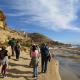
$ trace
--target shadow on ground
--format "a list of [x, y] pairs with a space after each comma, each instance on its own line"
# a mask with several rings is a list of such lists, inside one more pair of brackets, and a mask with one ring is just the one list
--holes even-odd
[[28, 65], [25, 65], [21, 64], [11, 63], [10, 61], [9, 65], [12, 66], [21, 66], [27, 68], [32, 68]]
[[[33, 73], [31, 71], [20, 71], [20, 70], [14, 68], [14, 69], [10, 69], [7, 71], [8, 72], [8, 75], [7, 76], [12, 78], [20, 78], [20, 77], [24, 77], [25, 78], [25, 80], [31, 80], [32, 76], [28, 76]], [[29, 75], [28, 75], [29, 74]]]

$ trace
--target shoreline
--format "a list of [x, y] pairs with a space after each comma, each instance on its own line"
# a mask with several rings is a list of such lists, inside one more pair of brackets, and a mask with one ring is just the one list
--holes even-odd
[[[60, 65], [59, 69], [61, 80], [80, 80], [80, 67], [79, 62], [80, 64], [80, 57], [79, 59], [67, 58], [63, 57], [65, 58], [61, 60], [60, 58], [59, 67]], [[62, 58], [62, 57], [61, 56], [61, 58]]]
[[[73, 54], [69, 52], [66, 53], [66, 50], [62, 49], [53, 50], [55, 49], [52, 50], [52, 51], [55, 56], [55, 57], [59, 62], [59, 71], [61, 79], [62, 80], [80, 80], [80, 58], [79, 54], [76, 54], [76, 56], [73, 52]], [[65, 51], [62, 51], [63, 50]]]

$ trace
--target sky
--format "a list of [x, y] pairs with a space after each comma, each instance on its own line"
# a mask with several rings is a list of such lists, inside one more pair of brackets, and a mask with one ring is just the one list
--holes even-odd
[[36, 32], [41, 33], [56, 41], [64, 42], [65, 43], [69, 43], [80, 44], [80, 0], [0, 0], [0, 10], [2, 10], [6, 16], [7, 17], [6, 19], [7, 25], [11, 28], [22, 31], [29, 32]]

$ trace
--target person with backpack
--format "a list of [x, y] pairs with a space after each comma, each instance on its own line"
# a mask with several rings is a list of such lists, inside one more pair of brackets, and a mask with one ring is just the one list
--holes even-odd
[[33, 66], [33, 77], [37, 77], [38, 75], [38, 69], [39, 57], [39, 51], [37, 49], [36, 45], [34, 45], [32, 46], [31, 55]]
[[8, 56], [7, 52], [8, 52], [6, 49], [6, 47], [2, 47], [2, 50], [0, 50], [0, 57], [2, 68], [1, 69], [1, 73], [4, 79], [5, 76], [6, 78], [6, 71], [8, 64], [9, 60], [8, 62]]
[[41, 51], [41, 64], [42, 70], [41, 71], [42, 73], [46, 73], [47, 69], [48, 60], [49, 62], [51, 58], [49, 51], [49, 47], [45, 44], [42, 44], [40, 49]]
[[12, 52], [12, 56], [14, 56], [15, 48], [17, 42], [15, 38], [11, 38], [13, 39], [9, 40], [8, 44], [11, 46]]

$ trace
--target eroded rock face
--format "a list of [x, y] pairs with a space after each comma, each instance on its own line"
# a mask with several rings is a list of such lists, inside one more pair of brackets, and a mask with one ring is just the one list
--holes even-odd
[[6, 29], [7, 25], [5, 19], [6, 21], [6, 17], [2, 11], [0, 9], [0, 28], [5, 29]]

